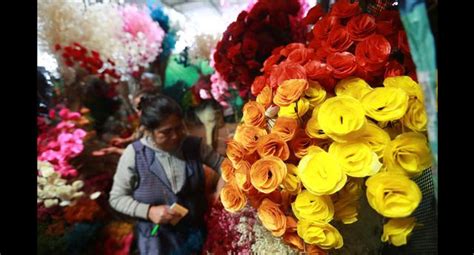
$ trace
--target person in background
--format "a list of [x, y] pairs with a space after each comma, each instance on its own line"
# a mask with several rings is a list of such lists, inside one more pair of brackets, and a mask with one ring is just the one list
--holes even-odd
[[[205, 178], [203, 168], [203, 164], [210, 167], [220, 175], [220, 166], [224, 158], [199, 138], [186, 135], [182, 111], [179, 105], [169, 97], [162, 95], [146, 95], [140, 100], [139, 107], [141, 112], [140, 123], [145, 129], [144, 137], [127, 146], [119, 161], [114, 178], [109, 200], [110, 205], [119, 212], [137, 218], [136, 231], [137, 241], [140, 254], [200, 254], [206, 235], [204, 216], [207, 206], [204, 189]], [[188, 209], [188, 213], [182, 219], [170, 206], [176, 203]], [[159, 229], [155, 235], [152, 230], [158, 225]], [[178, 220], [177, 225], [170, 224]], [[222, 185], [215, 193], [218, 194]]]

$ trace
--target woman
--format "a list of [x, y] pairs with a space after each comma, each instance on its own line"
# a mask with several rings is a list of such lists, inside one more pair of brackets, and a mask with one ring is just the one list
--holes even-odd
[[[137, 232], [138, 246], [141, 254], [199, 254], [206, 235], [205, 231], [204, 214], [207, 204], [204, 193], [204, 180], [203, 163], [209, 166], [220, 174], [220, 167], [223, 157], [214, 151], [199, 138], [185, 135], [184, 131], [183, 114], [178, 104], [168, 97], [163, 95], [143, 96], [138, 106], [141, 111], [140, 122], [145, 128], [145, 134], [141, 139], [127, 146], [119, 161], [109, 201], [111, 205], [115, 210], [139, 219], [136, 226]], [[175, 225], [169, 224], [179, 217], [170, 207], [174, 202], [188, 209], [188, 214]], [[159, 224], [159, 229], [156, 235], [151, 234], [155, 224]]]

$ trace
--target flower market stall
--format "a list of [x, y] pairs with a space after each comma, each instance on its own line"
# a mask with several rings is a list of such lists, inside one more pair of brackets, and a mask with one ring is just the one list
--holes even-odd
[[[157, 223], [154, 232], [146, 234], [148, 238], [165, 236], [175, 225], [154, 222], [147, 211], [144, 219], [119, 212], [111, 203], [111, 191], [127, 151], [145, 138], [143, 108], [148, 99], [164, 95], [178, 104], [183, 116], [179, 132], [201, 138], [200, 142], [219, 154], [218, 171], [198, 160], [194, 161], [203, 174], [202, 203], [204, 236], [188, 238], [183, 247], [197, 245], [200, 254], [437, 254], [438, 153], [437, 144], [437, 99], [436, 52], [428, 10], [438, 3], [419, 1], [338, 0], [334, 1], [283, 0], [219, 1], [86, 1], [46, 0], [38, 2], [38, 50], [58, 64], [47, 68], [38, 61], [37, 162], [37, 230], [39, 254], [140, 254], [143, 221]], [[148, 170], [163, 179], [172, 176], [162, 165], [162, 175], [154, 173], [151, 162]], [[136, 154], [134, 164], [151, 161]], [[201, 157], [203, 150], [192, 152], [193, 156]], [[183, 183], [194, 174], [186, 172]], [[195, 217], [192, 208], [186, 212]]]

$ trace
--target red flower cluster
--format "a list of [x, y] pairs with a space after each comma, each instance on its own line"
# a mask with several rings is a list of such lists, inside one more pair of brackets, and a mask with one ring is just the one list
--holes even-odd
[[260, 69], [264, 61], [271, 53], [274, 48], [295, 41], [299, 42], [303, 40], [304, 34], [300, 16], [298, 16], [302, 7], [298, 0], [259, 0], [249, 12], [244, 11], [240, 13], [236, 21], [231, 23], [223, 34], [223, 38], [218, 43], [213, 57], [215, 62], [215, 68], [227, 82], [237, 82], [241, 97], [247, 98], [250, 86], [255, 77], [260, 73]]
[[86, 70], [91, 74], [98, 75], [102, 79], [112, 85], [117, 85], [120, 79], [120, 74], [114, 69], [115, 63], [108, 59], [106, 63], [103, 62], [99, 53], [95, 51], [90, 51], [86, 48], [78, 43], [75, 42], [71, 45], [62, 47], [58, 44], [55, 46], [55, 50], [59, 52], [62, 51], [61, 55], [66, 66], [73, 67], [77, 64], [81, 67]]
[[74, 224], [72, 223], [87, 221], [91, 222], [98, 218], [102, 218], [105, 214], [105, 213], [95, 200], [85, 199], [80, 199], [75, 205], [66, 207], [64, 209], [64, 219], [70, 224]]
[[317, 5], [311, 9], [303, 20], [303, 24], [307, 25], [315, 23], [312, 29], [307, 35], [308, 44], [292, 43], [284, 47], [276, 48], [271, 55], [264, 63], [263, 67], [264, 75], [257, 77], [252, 84], [252, 94], [257, 95], [267, 83], [274, 89], [286, 79], [309, 79], [317, 81], [328, 91], [332, 91], [338, 80], [353, 76], [357, 76], [372, 84], [380, 84], [384, 78], [392, 76], [409, 75], [416, 81], [415, 66], [411, 57], [405, 32], [401, 23], [398, 11], [384, 11], [377, 17], [363, 13], [357, 1], [353, 3], [347, 0], [340, 0], [333, 5], [329, 13], [325, 14], [321, 6]]

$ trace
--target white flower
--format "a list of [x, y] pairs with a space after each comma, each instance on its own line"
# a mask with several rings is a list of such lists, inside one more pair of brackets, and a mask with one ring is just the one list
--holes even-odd
[[102, 193], [98, 191], [96, 192], [95, 192], [90, 195], [90, 199], [93, 200], [97, 199], [101, 194]]
[[58, 204], [58, 200], [56, 199], [46, 199], [44, 202], [45, 207], [48, 208], [49, 208]]
[[80, 180], [75, 180], [77, 181], [74, 181], [72, 185], [75, 190], [79, 190], [80, 189], [84, 186], [84, 182]]

